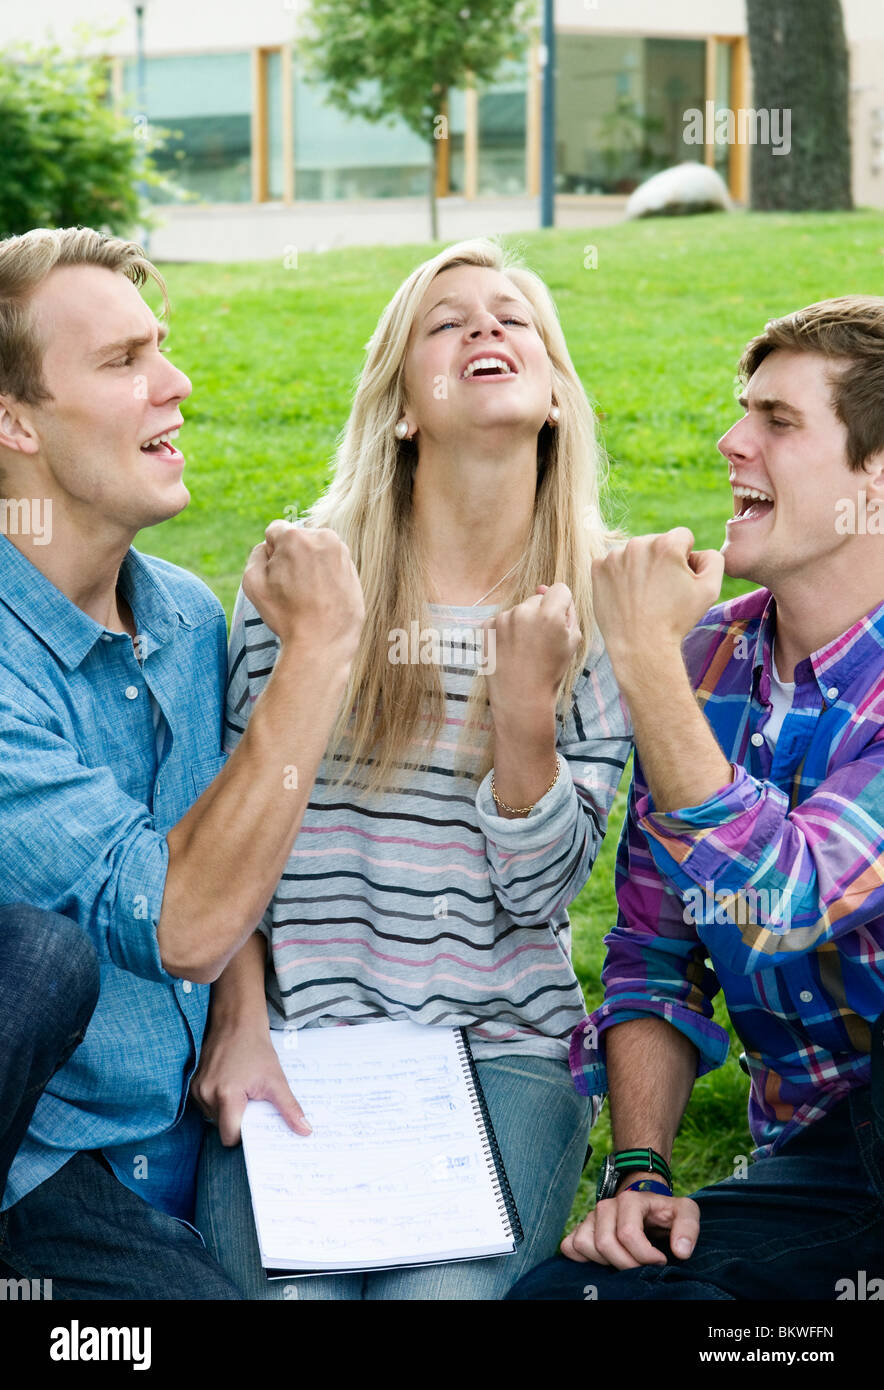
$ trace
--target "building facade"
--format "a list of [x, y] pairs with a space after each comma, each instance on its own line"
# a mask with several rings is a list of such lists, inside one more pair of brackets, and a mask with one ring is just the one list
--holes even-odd
[[[428, 147], [404, 125], [383, 126], [343, 117], [325, 100], [322, 87], [306, 81], [295, 45], [301, 0], [144, 0], [143, 97], [146, 120], [169, 133], [160, 162], [188, 194], [211, 206], [262, 205], [412, 198], [428, 192]], [[749, 192], [748, 144], [685, 144], [685, 110], [749, 108], [753, 104], [744, 0], [570, 0], [556, 0], [557, 68], [556, 188], [561, 198], [621, 198], [649, 174], [686, 159], [700, 159], [719, 168], [737, 201], [745, 202]], [[450, 93], [445, 108], [448, 136], [437, 170], [437, 194], [470, 200], [535, 198], [539, 190], [541, 43], [533, 31], [524, 55], [509, 62], [490, 86]], [[843, 0], [851, 63], [851, 120], [855, 201], [884, 208], [884, 5], [881, 0]], [[40, 41], [51, 35], [65, 46], [76, 23], [108, 30], [89, 41], [111, 62], [114, 99], [134, 116], [140, 109], [134, 6], [130, 0], [31, 0], [16, 15], [3, 17], [4, 39]]]

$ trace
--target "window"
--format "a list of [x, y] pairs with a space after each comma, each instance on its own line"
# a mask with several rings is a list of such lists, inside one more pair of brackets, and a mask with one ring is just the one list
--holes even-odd
[[267, 197], [272, 200], [281, 200], [284, 196], [285, 184], [284, 173], [283, 118], [282, 66], [283, 56], [279, 49], [266, 53], [266, 93], [267, 163]]
[[449, 176], [449, 191], [454, 194], [464, 194], [466, 190], [465, 149], [466, 114], [466, 96], [463, 90], [451, 90], [448, 95]]
[[526, 132], [527, 76], [525, 59], [505, 64], [494, 84], [483, 88], [479, 95], [479, 170], [478, 191], [480, 195], [518, 195], [526, 192]]
[[586, 36], [561, 33], [557, 46], [557, 190], [566, 193], [627, 193], [652, 174], [679, 162], [704, 159], [704, 146], [684, 144], [684, 112], [691, 108], [703, 109], [705, 97], [705, 41]]
[[[715, 55], [716, 61], [715, 91], [714, 95], [716, 109], [731, 107], [732, 62], [732, 45], [726, 41], [717, 43]], [[721, 142], [715, 146], [715, 168], [724, 180], [728, 183], [731, 146]]]
[[[251, 199], [251, 54], [245, 53], [152, 57], [145, 59], [146, 113], [151, 124], [169, 131], [164, 148], [156, 153], [158, 168], [170, 174], [180, 186], [209, 202], [239, 202]], [[133, 111], [138, 109], [136, 65], [132, 59], [124, 64], [124, 89]]]
[[324, 100], [321, 85], [304, 81], [295, 66], [294, 90], [295, 195], [300, 200], [397, 197], [427, 194], [431, 152], [428, 140], [424, 141], [399, 119], [391, 124], [370, 122], [347, 116]]

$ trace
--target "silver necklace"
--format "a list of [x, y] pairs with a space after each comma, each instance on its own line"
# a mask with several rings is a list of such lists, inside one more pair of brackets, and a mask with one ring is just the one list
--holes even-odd
[[524, 553], [511, 568], [502, 578], [477, 600], [472, 604], [467, 606], [472, 607], [479, 606], [483, 600], [496, 590], [514, 571], [525, 557]]

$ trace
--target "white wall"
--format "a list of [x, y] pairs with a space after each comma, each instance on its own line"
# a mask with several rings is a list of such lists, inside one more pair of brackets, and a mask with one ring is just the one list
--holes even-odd
[[[146, 45], [148, 52], [181, 52], [274, 45], [291, 38], [306, 0], [146, 0]], [[745, 34], [745, 0], [640, 0], [555, 0], [556, 26], [563, 29], [682, 36]], [[133, 0], [29, 0], [21, 5], [14, 0], [0, 0], [0, 47], [13, 40], [43, 41], [49, 34], [64, 43], [79, 24], [119, 26], [115, 38], [100, 45], [107, 51], [126, 54], [134, 50]], [[884, 40], [884, 3], [880, 0], [842, 0], [849, 42]]]
[[879, 0], [842, 0], [842, 5], [848, 42], [873, 39], [884, 40], [884, 4]]
[[660, 0], [555, 0], [556, 27], [603, 33], [609, 31], [660, 36], [694, 37], [715, 34], [734, 36], [745, 33], [745, 0]]
[[[622, 32], [640, 32], [650, 35], [696, 36], [709, 34], [734, 37], [746, 33], [745, 0], [653, 0], [554, 0], [557, 27]], [[848, 42], [884, 38], [884, 3], [880, 0], [841, 0]]]
[[[292, 37], [306, 0], [146, 0], [145, 45], [148, 53], [203, 52], [278, 45]], [[881, 130], [884, 139], [884, 98], [884, 0], [842, 0], [851, 58], [853, 159], [856, 200], [884, 207], [884, 145], [875, 144], [875, 132]], [[565, 31], [637, 33], [697, 37], [708, 34], [735, 35], [745, 33], [745, 0], [637, 0], [555, 0], [556, 26]], [[117, 25], [116, 34], [93, 45], [107, 53], [132, 54], [135, 43], [133, 0], [0, 0], [0, 49], [17, 40], [42, 42], [50, 35], [65, 46], [77, 25]]]
[[[295, 0], [145, 0], [145, 46], [147, 53], [192, 52], [225, 49], [243, 49], [280, 44], [293, 36], [296, 18]], [[78, 25], [117, 27], [116, 35], [95, 45], [106, 53], [128, 55], [135, 51], [134, 5], [131, 0], [28, 0], [23, 4], [0, 0], [0, 47], [12, 40], [43, 41], [48, 35], [64, 45]]]
[[851, 45], [851, 68], [850, 125], [851, 129], [853, 194], [856, 204], [884, 208], [884, 36], [880, 39]]

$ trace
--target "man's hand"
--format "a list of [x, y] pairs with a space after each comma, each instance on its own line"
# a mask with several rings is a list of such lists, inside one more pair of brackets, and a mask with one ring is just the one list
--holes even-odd
[[724, 560], [719, 551], [693, 552], [693, 534], [686, 528], [677, 528], [666, 533], [636, 538], [592, 565], [594, 609], [618, 684], [632, 716], [637, 751], [657, 812], [700, 805], [733, 781], [734, 769], [725, 758], [693, 693], [682, 655], [682, 640], [719, 596]]
[[364, 618], [364, 603], [361, 584], [347, 547], [331, 529], [296, 527], [284, 521], [274, 521], [265, 529], [265, 541], [252, 550], [243, 578], [243, 590], [269, 628], [279, 636], [283, 644], [298, 644], [310, 648], [321, 647], [339, 652], [342, 663], [350, 662], [355, 655]]
[[667, 1263], [665, 1255], [650, 1243], [645, 1234], [646, 1230], [657, 1236], [670, 1232], [670, 1249], [678, 1258], [685, 1259], [693, 1252], [699, 1232], [700, 1209], [692, 1199], [669, 1197], [654, 1193], [621, 1190], [615, 1197], [600, 1202], [562, 1242], [560, 1248], [563, 1255], [577, 1262], [590, 1261], [623, 1269], [652, 1264], [662, 1265]]
[[248, 1099], [271, 1101], [291, 1130], [303, 1136], [313, 1132], [290, 1088], [278, 1057], [269, 1037], [269, 1027], [262, 1030], [248, 1029], [241, 1030], [210, 1027], [203, 1046], [199, 1067], [191, 1083], [191, 1094], [206, 1118], [217, 1124], [223, 1146], [234, 1146], [240, 1141], [242, 1116]]
[[618, 662], [630, 654], [636, 661], [645, 662], [655, 646], [680, 647], [683, 639], [719, 597], [725, 561], [719, 551], [693, 551], [694, 537], [690, 530], [681, 526], [662, 534], [637, 537], [592, 564], [594, 612], [616, 671]]
[[493, 672], [486, 675], [489, 702], [496, 727], [524, 722], [530, 730], [535, 712], [554, 712], [560, 685], [582, 638], [570, 589], [562, 582], [551, 586], [539, 585], [538, 593], [514, 607], [487, 620], [484, 626], [495, 633]]

